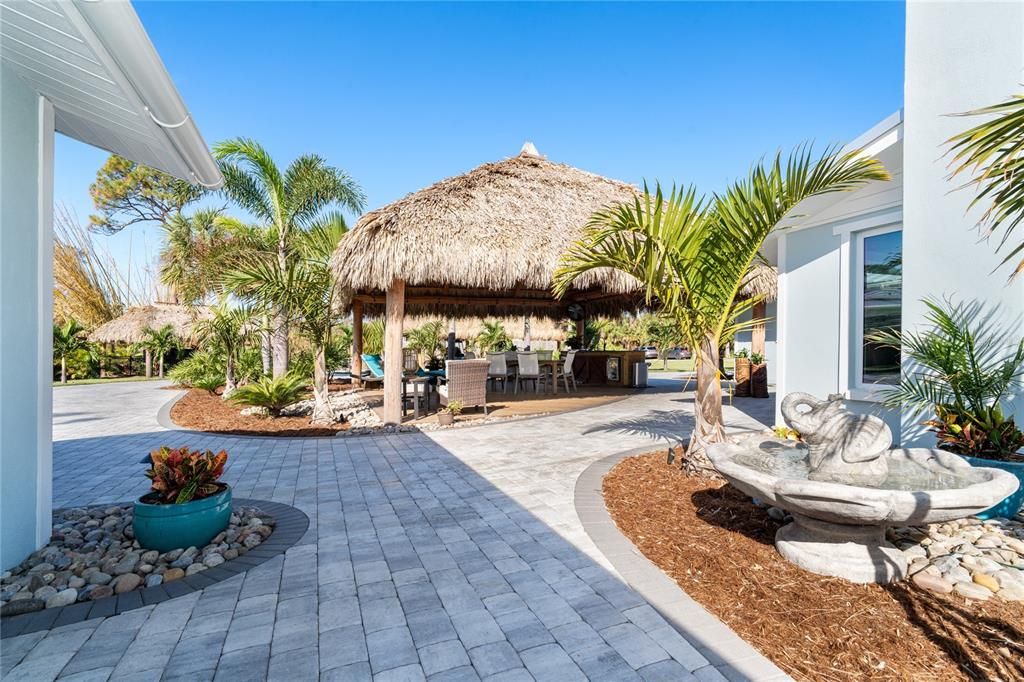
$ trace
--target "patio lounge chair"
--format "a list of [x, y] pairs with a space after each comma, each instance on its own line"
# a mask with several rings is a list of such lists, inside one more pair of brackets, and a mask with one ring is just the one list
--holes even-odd
[[446, 370], [447, 382], [437, 388], [441, 404], [446, 405], [451, 401], [457, 400], [462, 402], [463, 406], [483, 406], [484, 414], [487, 414], [486, 390], [491, 364], [488, 360], [478, 359], [471, 360], [450, 360], [446, 362]]
[[488, 379], [493, 383], [496, 391], [498, 381], [502, 382], [502, 391], [507, 393], [507, 381], [515, 377], [515, 373], [509, 369], [507, 359], [506, 353], [502, 352], [493, 353], [489, 351], [487, 358], [489, 365]]
[[367, 354], [362, 354], [361, 356], [365, 369], [361, 378], [364, 383], [383, 383], [384, 377], [384, 373], [381, 356], [377, 355]]

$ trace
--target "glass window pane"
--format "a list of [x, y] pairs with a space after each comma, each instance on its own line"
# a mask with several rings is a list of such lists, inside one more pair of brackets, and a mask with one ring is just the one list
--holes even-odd
[[[902, 269], [902, 231], [895, 231], [864, 238], [863, 245], [864, 290], [863, 295], [863, 328], [865, 336], [876, 330], [889, 329], [899, 330], [901, 325]], [[899, 382], [900, 372], [900, 354], [898, 350], [879, 346], [862, 339], [863, 363], [862, 382], [869, 384], [895, 384]]]

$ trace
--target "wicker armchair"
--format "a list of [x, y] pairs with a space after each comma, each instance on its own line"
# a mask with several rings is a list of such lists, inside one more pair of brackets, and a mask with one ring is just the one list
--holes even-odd
[[487, 405], [486, 392], [489, 368], [491, 363], [483, 358], [472, 360], [450, 360], [446, 362], [446, 374], [447, 382], [438, 388], [441, 404], [446, 405], [451, 401], [457, 400], [462, 402], [463, 406], [483, 406], [484, 414], [487, 415]]

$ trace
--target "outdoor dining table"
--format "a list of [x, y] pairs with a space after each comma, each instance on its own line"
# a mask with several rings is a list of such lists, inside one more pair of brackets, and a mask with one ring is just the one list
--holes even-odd
[[[557, 394], [557, 382], [555, 378], [557, 375], [557, 367], [565, 361], [563, 360], [548, 359], [546, 360], [538, 360], [538, 364], [542, 374], [550, 374], [553, 394]], [[518, 369], [518, 360], [507, 360], [507, 366], [511, 369]]]
[[413, 393], [414, 420], [420, 418], [420, 401], [421, 389], [416, 387], [422, 386], [422, 393], [424, 404], [424, 416], [430, 413], [430, 397], [436, 385], [435, 377], [431, 375], [421, 376], [414, 376], [403, 376], [402, 387], [402, 406], [403, 416], [407, 413], [406, 403], [408, 398], [408, 387], [411, 383], [414, 386]]

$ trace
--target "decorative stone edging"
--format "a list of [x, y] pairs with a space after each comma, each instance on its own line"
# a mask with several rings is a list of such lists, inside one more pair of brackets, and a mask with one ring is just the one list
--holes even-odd
[[608, 456], [595, 462], [582, 472], [576, 482], [574, 496], [576, 511], [587, 534], [629, 586], [644, 598], [723, 675], [730, 680], [747, 679], [769, 682], [791, 678], [683, 591], [678, 584], [645, 557], [619, 530], [605, 507], [602, 489], [603, 478], [623, 458], [653, 451], [657, 446], [645, 447]]
[[308, 528], [310, 520], [305, 513], [295, 507], [275, 502], [237, 498], [232, 502], [238, 506], [254, 506], [274, 517], [276, 524], [274, 531], [266, 540], [245, 554], [215, 567], [168, 583], [98, 599], [6, 618], [2, 622], [1, 639], [76, 623], [95, 618], [108, 617], [145, 606], [152, 605], [199, 590], [242, 573], [284, 552], [300, 540]]

